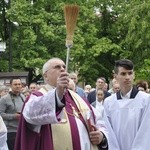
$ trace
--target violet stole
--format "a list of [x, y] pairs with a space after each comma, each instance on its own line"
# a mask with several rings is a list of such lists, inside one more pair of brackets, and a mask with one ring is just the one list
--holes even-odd
[[[92, 113], [92, 115], [94, 123], [95, 123], [95, 117], [94, 113], [90, 104], [84, 100], [77, 94], [74, 92], [70, 90], [69, 91], [74, 101], [78, 108], [81, 106], [81, 113], [84, 120], [83, 121], [85, 122], [85, 126], [86, 126], [88, 131], [89, 127], [88, 125], [89, 125], [87, 121], [87, 111], [91, 111]], [[98, 150], [98, 149], [97, 145], [95, 145], [91, 144], [91, 149], [89, 150]]]

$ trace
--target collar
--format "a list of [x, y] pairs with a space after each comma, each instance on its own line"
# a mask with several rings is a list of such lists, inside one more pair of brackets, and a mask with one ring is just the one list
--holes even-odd
[[130, 99], [131, 92], [133, 88], [131, 88], [129, 92], [127, 94], [123, 95], [122, 94], [120, 90], [120, 92], [121, 98], [124, 99]]
[[103, 105], [103, 101], [99, 102], [100, 101], [96, 100], [96, 105], [102, 106]]
[[124, 96], [122, 96], [120, 91], [119, 90], [116, 94], [117, 96], [117, 100], [126, 99], [131, 99], [135, 98], [138, 92], [140, 92], [138, 90], [134, 85], [133, 88]]
[[45, 87], [47, 90], [51, 90], [55, 88], [55, 87], [48, 84], [46, 84]]
[[43, 94], [45, 94], [49, 91], [55, 88], [55, 87], [48, 84], [44, 85], [39, 89], [39, 93], [40, 92]]
[[8, 93], [12, 96], [20, 96], [21, 93], [16, 93], [18, 94], [14, 93], [12, 92], [14, 91], [11, 91]]

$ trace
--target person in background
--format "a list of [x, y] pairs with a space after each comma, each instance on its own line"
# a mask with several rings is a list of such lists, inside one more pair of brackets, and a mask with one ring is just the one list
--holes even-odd
[[68, 88], [69, 89], [75, 92], [75, 84], [73, 80], [71, 79], [69, 79], [69, 83]]
[[8, 93], [9, 90], [8, 89], [5, 85], [0, 85], [0, 98]]
[[104, 104], [104, 98], [105, 94], [104, 96], [104, 90], [98, 89], [96, 92], [96, 99], [97, 97], [96, 101], [94, 101], [91, 105], [94, 107], [100, 112], [101, 116], [102, 117], [103, 117], [104, 109], [103, 102]]
[[91, 88], [90, 92], [94, 91], [95, 90], [97, 89], [95, 88]]
[[144, 81], [146, 85], [146, 93], [150, 93], [149, 85], [148, 81], [144, 80]]
[[[114, 77], [111, 81], [109, 90], [107, 91], [112, 94], [114, 93], [113, 86], [114, 85], [119, 83], [117, 81]], [[114, 71], [113, 70], [113, 72], [114, 72]], [[113, 73], [113, 75], [114, 75], [114, 74]]]
[[96, 89], [89, 93], [87, 97], [87, 98], [90, 103], [90, 104], [96, 100], [96, 92], [99, 88], [100, 89], [104, 91], [104, 96], [105, 94], [104, 99], [112, 94], [110, 94], [110, 93], [104, 90], [105, 82], [106, 84], [106, 79], [103, 77], [99, 77], [98, 79], [97, 77], [96, 84]]
[[108, 150], [107, 139], [107, 129], [104, 123], [100, 118], [98, 113], [97, 115], [90, 106], [90, 104], [83, 100], [78, 94], [73, 91], [68, 89], [69, 85], [69, 79], [65, 64], [61, 59], [57, 58], [52, 58], [43, 65], [43, 73], [44, 81], [47, 83], [43, 89], [39, 89], [39, 91], [32, 93], [29, 98], [25, 103], [21, 117], [16, 139], [15, 150], [68, 150], [87, 150], [91, 149], [96, 150], [100, 149], [103, 150]]
[[26, 83], [22, 82], [22, 85], [21, 92], [24, 92], [27, 88], [28, 90], [28, 87]]
[[114, 83], [112, 87], [112, 93], [111, 94], [117, 93], [120, 89], [120, 87], [119, 83]]
[[73, 72], [69, 74], [69, 78], [73, 80], [75, 84], [75, 89], [76, 93], [80, 95], [82, 98], [86, 98], [86, 97], [85, 93], [83, 89], [77, 85], [78, 81], [78, 77], [76, 73]]
[[103, 90], [105, 91], [109, 91], [108, 90], [109, 86], [108, 88], [108, 83], [105, 83]]
[[23, 91], [22, 92], [22, 93], [25, 97], [26, 98], [31, 94], [30, 90], [27, 88]]
[[34, 92], [38, 90], [38, 86], [36, 82], [31, 82], [33, 83], [30, 83], [29, 87], [30, 93]]
[[22, 107], [24, 103], [25, 97], [21, 92], [22, 87], [22, 83], [20, 78], [16, 77], [11, 79], [10, 82], [11, 91], [6, 95], [1, 98], [0, 103], [0, 114], [2, 117], [4, 121], [7, 128], [8, 133], [7, 134], [8, 138], [7, 142], [9, 150], [14, 150], [14, 146], [16, 134], [19, 120], [20, 116], [20, 113], [22, 109]]
[[1, 116], [0, 117], [0, 150], [8, 150], [7, 141], [6, 143], [7, 139], [7, 129], [5, 125]]
[[136, 86], [138, 90], [146, 92], [147, 90], [147, 85], [145, 81], [141, 80], [137, 82]]
[[107, 122], [109, 134], [109, 140], [108, 140], [110, 150], [145, 150], [149, 149], [150, 145], [149, 139], [150, 131], [149, 125], [150, 123], [150, 95], [144, 92], [137, 90], [137, 89], [133, 84], [135, 76], [134, 73], [134, 66], [132, 61], [127, 59], [122, 59], [115, 62], [114, 70], [115, 72], [115, 77], [120, 86], [120, 91], [114, 94], [105, 99], [104, 104], [104, 109], [106, 113], [106, 116], [105, 121]]
[[91, 85], [85, 85], [84, 91], [86, 96], [87, 99], [88, 93], [89, 93], [91, 89]]

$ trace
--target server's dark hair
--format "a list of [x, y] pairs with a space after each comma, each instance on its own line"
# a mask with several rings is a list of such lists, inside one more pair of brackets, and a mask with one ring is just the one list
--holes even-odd
[[134, 65], [132, 61], [128, 59], [123, 59], [115, 61], [114, 72], [117, 73], [118, 73], [118, 67], [122, 67], [128, 70], [133, 70], [134, 69]]

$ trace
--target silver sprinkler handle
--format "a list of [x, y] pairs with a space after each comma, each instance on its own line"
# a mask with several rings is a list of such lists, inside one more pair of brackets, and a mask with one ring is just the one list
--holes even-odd
[[69, 61], [70, 53], [70, 48], [73, 46], [71, 45], [67, 46], [65, 47], [67, 47], [67, 51], [66, 62], [66, 71], [68, 72]]

